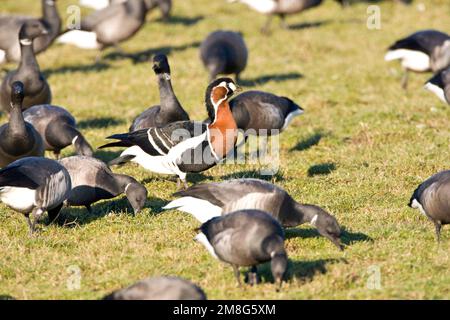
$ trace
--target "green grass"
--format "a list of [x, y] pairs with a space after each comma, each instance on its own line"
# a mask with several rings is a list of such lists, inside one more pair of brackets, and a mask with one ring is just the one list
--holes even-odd
[[[161, 212], [160, 208], [170, 199], [176, 184], [133, 165], [113, 169], [133, 176], [145, 184], [149, 192], [147, 208], [134, 218], [124, 198], [95, 204], [95, 216], [89, 216], [83, 208], [64, 209], [63, 216], [69, 223], [65, 226], [40, 224], [40, 234], [30, 239], [24, 217], [1, 205], [0, 210], [0, 294], [22, 299], [96, 299], [113, 290], [153, 275], [178, 275], [199, 284], [211, 299], [416, 299], [450, 298], [450, 230], [444, 227], [442, 245], [437, 248], [432, 224], [423, 216], [406, 206], [416, 185], [432, 174], [449, 167], [450, 108], [421, 87], [431, 74], [413, 74], [410, 79], [410, 90], [406, 93], [400, 89], [401, 70], [397, 63], [384, 63], [383, 57], [386, 47], [397, 39], [418, 29], [433, 28], [448, 31], [450, 8], [446, 0], [418, 1], [426, 4], [426, 11], [420, 13], [415, 5], [406, 7], [386, 1], [381, 4], [382, 30], [366, 29], [367, 4], [357, 4], [343, 11], [334, 1], [327, 1], [320, 7], [287, 19], [293, 25], [323, 21], [322, 26], [296, 30], [281, 30], [275, 23], [272, 37], [264, 37], [258, 32], [266, 17], [239, 5], [229, 5], [223, 0], [176, 0], [173, 15], [178, 18], [203, 18], [188, 26], [178, 23], [166, 24], [156, 21], [157, 12], [150, 14], [143, 30], [122, 46], [129, 53], [143, 51], [169, 53], [174, 87], [180, 100], [193, 119], [204, 119], [206, 113], [202, 100], [208, 77], [199, 59], [198, 44], [210, 31], [220, 28], [242, 30], [250, 51], [249, 65], [242, 75], [246, 89], [259, 89], [290, 97], [307, 110], [281, 136], [281, 167], [276, 181], [301, 202], [317, 204], [332, 212], [345, 229], [344, 242], [349, 245], [342, 254], [328, 241], [305, 226], [287, 231], [286, 247], [291, 261], [288, 281], [281, 292], [275, 292], [267, 264], [260, 270], [267, 281], [255, 287], [237, 288], [231, 268], [213, 259], [200, 244], [193, 241], [194, 229], [198, 224], [191, 216], [175, 211]], [[96, 147], [104, 143], [105, 136], [126, 131], [133, 117], [159, 100], [156, 82], [149, 63], [135, 63], [128, 59], [106, 59], [104, 68], [93, 68], [96, 51], [87, 51], [67, 46], [55, 45], [37, 58], [53, 89], [54, 103], [70, 110], [78, 120], [87, 139]], [[191, 181], [220, 181], [226, 176], [246, 176], [255, 166], [227, 166], [214, 167], [201, 176], [191, 175]], [[3, 0], [0, 6], [2, 12], [40, 14], [39, 1]], [[371, 266], [379, 266], [381, 273], [381, 289], [370, 290], [367, 286]], [[79, 290], [68, 290], [67, 283], [71, 278], [70, 265], [81, 269], [81, 286]], [[115, 149], [96, 153], [105, 161], [117, 154]], [[58, 4], [61, 12], [76, 0], [60, 0]], [[69, 147], [62, 154], [71, 155], [74, 151]], [[267, 75], [278, 75], [278, 80], [273, 80]]]

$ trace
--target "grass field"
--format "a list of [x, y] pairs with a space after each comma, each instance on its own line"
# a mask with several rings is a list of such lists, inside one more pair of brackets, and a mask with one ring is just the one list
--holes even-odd
[[[189, 215], [175, 211], [162, 212], [160, 208], [172, 198], [177, 184], [133, 165], [113, 169], [133, 176], [147, 186], [149, 196], [145, 210], [135, 217], [124, 198], [95, 204], [93, 217], [83, 208], [64, 209], [61, 219], [66, 225], [39, 225], [40, 232], [34, 237], [29, 237], [26, 222], [22, 215], [0, 205], [0, 294], [20, 299], [96, 299], [113, 290], [153, 275], [178, 275], [199, 284], [212, 299], [450, 299], [450, 228], [443, 228], [441, 247], [436, 244], [433, 225], [418, 212], [407, 207], [410, 196], [418, 184], [435, 172], [449, 168], [450, 108], [421, 87], [431, 74], [412, 74], [408, 93], [400, 89], [401, 69], [397, 63], [387, 64], [383, 59], [385, 48], [397, 39], [419, 29], [432, 28], [450, 32], [448, 22], [450, 7], [447, 0], [416, 1], [415, 5], [407, 7], [386, 1], [380, 4], [382, 19], [381, 30], [369, 30], [366, 26], [368, 4], [357, 4], [343, 10], [333, 1], [325, 1], [321, 7], [288, 18], [293, 30], [282, 30], [274, 23], [272, 37], [263, 37], [258, 31], [266, 18], [240, 4], [232, 5], [220, 0], [174, 0], [173, 21], [167, 24], [158, 21], [159, 13], [153, 11], [141, 32], [123, 45], [125, 51], [131, 53], [141, 52], [140, 59], [134, 60], [115, 54], [113, 49], [104, 52], [102, 65], [93, 65], [97, 52], [56, 45], [39, 56], [38, 60], [53, 90], [53, 104], [63, 106], [73, 113], [87, 138], [95, 148], [104, 143], [106, 136], [127, 131], [131, 120], [145, 108], [160, 102], [155, 77], [146, 58], [157, 52], [168, 53], [175, 92], [192, 119], [204, 119], [207, 114], [202, 101], [208, 77], [199, 59], [198, 44], [209, 32], [222, 28], [242, 31], [250, 51], [249, 64], [242, 76], [244, 90], [259, 89], [290, 97], [305, 109], [305, 114], [297, 118], [281, 136], [280, 169], [275, 181], [300, 202], [320, 205], [335, 215], [345, 229], [343, 240], [347, 247], [342, 253], [307, 225], [287, 231], [286, 246], [290, 260], [288, 280], [281, 292], [275, 292], [268, 264], [260, 269], [264, 283], [254, 287], [237, 288], [231, 267], [214, 260], [201, 245], [192, 240], [198, 223]], [[215, 167], [201, 175], [190, 175], [190, 183], [218, 181], [232, 177], [258, 177], [256, 165]], [[40, 14], [40, 1], [1, 0], [0, 12]], [[103, 160], [111, 160], [120, 150], [114, 149], [95, 153]], [[70, 285], [79, 269], [81, 275], [80, 287], [74, 289]], [[381, 286], [374, 288], [369, 285], [378, 269]], [[58, 4], [61, 14], [74, 0], [60, 0]], [[425, 3], [426, 11], [418, 11], [417, 2]], [[67, 148], [62, 155], [73, 155], [73, 148]]]

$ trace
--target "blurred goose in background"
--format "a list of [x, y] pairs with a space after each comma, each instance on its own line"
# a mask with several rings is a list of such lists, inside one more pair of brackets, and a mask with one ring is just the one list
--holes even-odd
[[341, 250], [343, 249], [340, 239], [341, 235], [341, 229], [336, 219], [327, 212], [318, 206], [298, 203], [283, 189], [268, 182], [257, 179], [236, 179], [226, 181], [203, 184], [199, 184], [192, 186], [186, 190], [180, 191], [174, 194], [179, 198], [166, 205], [163, 209], [175, 209], [192, 214], [198, 220], [203, 223], [214, 217], [224, 215], [237, 210], [250, 209], [261, 210], [269, 214], [274, 218], [284, 227], [295, 227], [305, 223], [309, 223], [316, 228], [319, 233], [328, 239]]
[[200, 49], [200, 56], [205, 68], [209, 71], [210, 77], [210, 81], [214, 80], [219, 74], [235, 74], [236, 78], [235, 78], [238, 83], [240, 73], [244, 70], [247, 64], [248, 56], [248, 51], [242, 35], [236, 32], [220, 30], [210, 33], [207, 37], [201, 44]]
[[400, 60], [401, 64], [404, 69], [404, 75], [402, 79], [402, 87], [406, 90], [408, 83], [408, 71], [419, 72], [429, 72], [427, 71], [437, 72], [444, 69], [450, 65], [450, 37], [448, 34], [435, 30], [423, 30], [412, 34], [405, 38], [399, 40], [389, 47], [385, 57], [386, 61]]
[[166, 56], [162, 54], [154, 56], [153, 61], [153, 69], [157, 77], [160, 99], [160, 105], [150, 107], [133, 120], [132, 124], [129, 129], [130, 132], [153, 127], [161, 127], [176, 121], [189, 121], [189, 116], [180, 104], [173, 90], [171, 82], [171, 73], [169, 64]]
[[60, 43], [71, 44], [84, 49], [98, 49], [102, 50], [107, 47], [112, 46], [119, 50], [119, 43], [129, 39], [139, 31], [145, 22], [146, 8], [143, 0], [128, 0], [123, 3], [111, 5], [101, 10], [94, 12], [81, 20], [81, 30], [68, 30], [56, 40]]
[[45, 27], [47, 32], [46, 34], [42, 34], [35, 39], [33, 43], [34, 52], [37, 54], [47, 49], [59, 34], [61, 29], [61, 20], [56, 5], [56, 0], [42, 0], [42, 16], [40, 19], [22, 16], [6, 15], [0, 15], [0, 64], [4, 62], [20, 62], [21, 52], [18, 34], [24, 22], [29, 21], [41, 22]]
[[[147, 10], [149, 11], [155, 8], [159, 8], [162, 14], [163, 19], [165, 20], [169, 18], [172, 6], [172, 0], [144, 0]], [[80, 5], [92, 8], [96, 10], [101, 10], [112, 4], [116, 4], [125, 2], [127, 0], [80, 0]]]
[[115, 291], [104, 297], [104, 300], [206, 300], [206, 296], [202, 289], [196, 285], [186, 280], [176, 277], [155, 277], [153, 278], [149, 278], [138, 282], [124, 289]]
[[287, 268], [288, 260], [284, 245], [285, 236], [281, 225], [273, 218], [265, 212], [257, 210], [240, 210], [226, 215], [214, 218], [203, 223], [199, 229], [201, 232], [196, 236], [196, 240], [203, 244], [213, 256], [223, 261], [232, 265], [238, 284], [241, 286], [239, 266], [251, 267], [249, 278], [250, 284], [257, 284], [257, 265], [270, 261], [272, 274], [275, 281], [280, 287]]
[[[0, 201], [14, 210], [24, 214], [28, 222], [31, 235], [35, 230], [35, 226], [44, 212], [47, 211], [51, 223], [57, 217], [62, 207], [64, 201], [67, 197], [71, 189], [71, 182], [69, 174], [65, 168], [56, 161], [40, 157], [28, 157], [17, 160], [6, 167], [0, 170]], [[29, 218], [31, 214], [33, 221]]]
[[65, 203], [70, 206], [85, 206], [91, 214], [91, 204], [104, 199], [112, 199], [124, 193], [133, 208], [135, 214], [139, 212], [144, 208], [147, 197], [147, 189], [133, 178], [126, 175], [113, 173], [106, 164], [99, 160], [92, 157], [82, 156], [65, 157], [58, 162], [66, 168], [70, 175], [72, 183], [72, 189]]
[[52, 151], [59, 160], [61, 150], [70, 145], [75, 147], [77, 154], [81, 155], [92, 156], [93, 152], [92, 148], [90, 145], [76, 127], [76, 120], [67, 110], [59, 106], [47, 105], [36, 105], [23, 112], [23, 116], [26, 122], [30, 123], [39, 133], [44, 143], [45, 150]]
[[160, 128], [154, 128], [140, 130], [128, 133], [113, 135], [107, 138], [119, 140], [102, 146], [99, 148], [118, 147], [128, 147], [119, 157], [108, 163], [111, 165], [123, 164], [129, 161], [135, 162], [150, 171], [162, 174], [178, 175], [178, 189], [183, 181], [183, 185], [187, 189], [186, 174], [192, 172], [201, 172], [209, 169], [224, 159], [235, 147], [237, 136], [237, 127], [227, 101], [238, 89], [231, 78], [220, 78], [210, 83], [206, 90], [205, 97], [205, 104], [212, 123], [208, 125], [201, 122], [189, 121], [180, 121], [172, 123]]
[[442, 101], [450, 105], [450, 67], [439, 72], [428, 81], [425, 86], [426, 89], [432, 92]]
[[21, 109], [23, 110], [37, 104], [47, 104], [51, 102], [51, 91], [49, 85], [40, 71], [33, 48], [33, 41], [42, 34], [48, 33], [42, 22], [31, 20], [24, 23], [21, 28], [19, 34], [19, 38], [21, 49], [21, 53], [20, 63], [18, 69], [10, 72], [4, 78], [0, 88], [0, 102], [1, 106], [4, 111], [9, 111], [11, 103], [11, 84], [17, 81], [21, 81], [24, 85], [25, 89], [25, 94]]
[[418, 210], [427, 217], [434, 223], [436, 236], [438, 243], [440, 242], [440, 236], [442, 225], [450, 224], [450, 170], [437, 173], [426, 180], [421, 184], [418, 187], [414, 192], [410, 200], [409, 206]]
[[267, 34], [270, 30], [270, 26], [273, 16], [276, 15], [281, 18], [281, 24], [283, 28], [289, 28], [285, 21], [285, 16], [288, 15], [299, 13], [307, 9], [315, 7], [321, 4], [323, 0], [228, 0], [229, 3], [240, 2], [245, 4], [254, 10], [263, 14], [269, 15], [266, 24], [262, 27], [261, 32]]
[[14, 161], [24, 157], [33, 156], [44, 156], [44, 149], [43, 142], [40, 135], [31, 124], [25, 122], [23, 117], [21, 108], [24, 97], [24, 85], [20, 82], [15, 82], [12, 84], [11, 97], [11, 104], [9, 116], [9, 122], [0, 127], [0, 167], [4, 167]]

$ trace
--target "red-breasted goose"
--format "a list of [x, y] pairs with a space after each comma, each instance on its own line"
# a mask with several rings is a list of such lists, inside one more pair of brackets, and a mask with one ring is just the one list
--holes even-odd
[[[0, 170], [0, 201], [14, 210], [24, 214], [29, 225], [31, 235], [35, 230], [35, 226], [44, 212], [47, 211], [51, 222], [58, 216], [64, 201], [67, 197], [71, 189], [71, 182], [69, 174], [65, 168], [56, 161], [40, 157], [27, 157], [16, 161], [10, 164], [6, 167]], [[30, 218], [30, 213], [34, 217], [32, 222]]]
[[405, 71], [402, 81], [402, 87], [406, 90], [408, 82], [408, 71], [419, 72], [427, 72], [429, 71], [436, 72], [445, 68], [450, 65], [450, 37], [448, 34], [435, 30], [423, 30], [412, 34], [405, 38], [399, 40], [389, 47], [388, 51], [385, 56], [385, 61], [400, 60], [402, 66]]
[[192, 186], [186, 190], [175, 193], [178, 198], [166, 205], [163, 209], [175, 209], [192, 214], [197, 219], [202, 223], [214, 217], [224, 215], [237, 210], [248, 209], [255, 209], [265, 211], [280, 222], [283, 227], [295, 227], [305, 223], [309, 223], [316, 228], [319, 233], [328, 239], [340, 249], [344, 249], [340, 241], [341, 231], [337, 219], [318, 206], [298, 203], [283, 189], [268, 182], [257, 179], [235, 179], [222, 182], [217, 182], [205, 184], [199, 184]]
[[173, 122], [180, 121], [189, 121], [189, 116], [179, 102], [172, 88], [170, 67], [166, 55], [160, 54], [153, 57], [153, 69], [157, 77], [160, 99], [160, 105], [153, 106], [147, 109], [133, 120], [132, 124], [129, 129], [130, 132], [142, 129], [147, 129], [153, 127], [161, 127]]
[[119, 43], [129, 39], [139, 31], [145, 22], [146, 11], [147, 12], [144, 0], [127, 0], [125, 3], [113, 4], [101, 10], [96, 11], [81, 20], [80, 30], [68, 30], [56, 40], [60, 43], [71, 44], [84, 49], [103, 49], [110, 46], [117, 47]]
[[56, 0], [42, 0], [42, 16], [40, 19], [29, 17], [4, 15], [0, 16], [0, 30], [3, 30], [0, 34], [0, 64], [3, 62], [20, 62], [21, 53], [19, 40], [17, 36], [23, 23], [27, 21], [38, 21], [44, 24], [48, 32], [47, 34], [41, 35], [35, 39], [33, 43], [34, 51], [37, 54], [47, 49], [59, 34], [61, 29], [61, 20], [56, 5]]
[[176, 277], [164, 276], [166, 277], [159, 277], [149, 278], [138, 282], [126, 288], [112, 292], [112, 293], [104, 297], [104, 300], [206, 300], [206, 296], [202, 289], [196, 285], [186, 280]]
[[410, 200], [409, 206], [413, 208], [417, 209], [434, 223], [437, 241], [440, 242], [440, 234], [442, 225], [450, 224], [450, 170], [446, 170], [438, 173], [432, 176], [419, 185], [417, 189], [414, 192]]
[[0, 88], [0, 103], [3, 110], [8, 111], [11, 104], [11, 85], [16, 81], [21, 81], [25, 87], [25, 94], [21, 109], [25, 109], [37, 104], [46, 104], [51, 103], [51, 92], [50, 87], [40, 71], [33, 48], [33, 41], [41, 35], [48, 32], [42, 22], [32, 20], [24, 23], [21, 28], [19, 34], [19, 39], [22, 52], [18, 69], [10, 72], [4, 78]]
[[[169, 18], [172, 6], [172, 0], [144, 0], [146, 6], [149, 11], [156, 8], [159, 8], [162, 14], [163, 19], [165, 20]], [[92, 8], [96, 10], [101, 10], [112, 4], [116, 4], [125, 2], [127, 0], [80, 0], [80, 5]]]
[[425, 88], [430, 91], [434, 93], [441, 101], [450, 105], [450, 67], [437, 73], [426, 83]]
[[18, 159], [31, 156], [44, 156], [44, 149], [43, 142], [40, 135], [31, 124], [25, 122], [23, 116], [21, 107], [24, 97], [24, 88], [22, 82], [16, 82], [12, 84], [11, 97], [11, 104], [9, 116], [9, 122], [0, 127], [0, 167], [3, 167]]
[[76, 127], [76, 120], [67, 110], [59, 106], [47, 105], [36, 105], [24, 111], [23, 114], [25, 121], [33, 125], [33, 126], [40, 134], [44, 143], [45, 150], [52, 151], [59, 160], [61, 150], [70, 145], [73, 145], [78, 155], [93, 156], [93, 149], [78, 129]]
[[307, 9], [315, 7], [321, 4], [323, 0], [228, 0], [228, 2], [239, 2], [243, 3], [247, 5], [254, 10], [269, 16], [268, 17], [266, 24], [262, 27], [261, 32], [265, 33], [269, 33], [270, 29], [270, 25], [273, 17], [275, 14], [281, 18], [281, 24], [283, 28], [288, 28], [288, 26], [284, 20], [286, 15], [294, 14], [299, 13]]
[[150, 128], [129, 133], [112, 135], [107, 139], [116, 139], [120, 141], [107, 144], [99, 148], [116, 147], [128, 147], [119, 157], [108, 164], [112, 165], [124, 163], [130, 161], [138, 163], [146, 169], [157, 173], [178, 175], [178, 188], [182, 181], [187, 188], [186, 177], [187, 172], [202, 172], [214, 166], [220, 161], [225, 158], [230, 151], [234, 149], [237, 137], [237, 127], [229, 107], [228, 100], [238, 88], [231, 78], [220, 78], [209, 84], [205, 96], [205, 102], [209, 115], [213, 120], [211, 124], [207, 125], [201, 122], [189, 121], [179, 121], [160, 128]]
[[248, 57], [248, 51], [242, 35], [239, 33], [231, 31], [218, 30], [209, 34], [205, 40], [201, 43], [200, 50], [200, 56], [205, 68], [209, 71], [210, 77], [210, 81], [214, 80], [219, 74], [235, 74], [237, 83], [239, 80], [239, 75], [246, 68]]
[[239, 267], [251, 267], [249, 279], [250, 284], [256, 284], [257, 265], [270, 261], [272, 274], [275, 281], [280, 287], [287, 268], [288, 260], [284, 245], [285, 236], [282, 227], [275, 219], [265, 212], [257, 210], [239, 210], [223, 216], [213, 218], [203, 223], [199, 229], [201, 232], [196, 236], [196, 240], [203, 244], [212, 255], [221, 260], [232, 265], [237, 280], [239, 285], [241, 284]]
[[106, 164], [96, 158], [85, 156], [72, 156], [58, 160], [67, 170], [70, 175], [72, 183], [72, 189], [65, 203], [70, 206], [85, 206], [90, 213], [91, 211], [91, 204], [104, 199], [112, 199], [124, 193], [133, 208], [135, 214], [139, 212], [144, 208], [147, 197], [147, 189], [133, 178], [126, 175], [113, 173]]

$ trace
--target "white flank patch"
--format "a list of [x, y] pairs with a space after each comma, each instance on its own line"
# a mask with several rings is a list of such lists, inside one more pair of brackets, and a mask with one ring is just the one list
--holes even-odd
[[445, 103], [449, 103], [450, 103], [450, 102], [447, 102], [447, 101], [445, 97], [445, 93], [443, 89], [436, 85], [428, 81], [424, 87], [428, 90], [435, 94], [439, 99]]
[[91, 32], [79, 30], [72, 30], [60, 36], [57, 40], [58, 43], [61, 43], [74, 45], [80, 48], [87, 49], [98, 49], [101, 47], [97, 41], [97, 37], [95, 32]]
[[[253, 9], [261, 13], [266, 14], [272, 13], [276, 8], [277, 4], [277, 1], [273, 0], [238, 0], [241, 2], [246, 4]], [[237, 2], [235, 1], [229, 1], [232, 2]]]
[[289, 113], [285, 120], [284, 124], [281, 130], [285, 130], [290, 123], [295, 117], [300, 115], [304, 113], [304, 111], [299, 109], [294, 111], [290, 113]]
[[205, 200], [192, 197], [183, 197], [172, 201], [163, 208], [164, 210], [170, 209], [174, 209], [188, 213], [193, 215], [199, 222], [203, 223], [209, 220], [222, 214], [222, 210], [220, 207], [216, 206]]
[[30, 212], [35, 204], [35, 197], [36, 191], [32, 189], [20, 187], [0, 187], [0, 201], [17, 211], [25, 213]]
[[0, 51], [0, 64], [4, 63], [6, 59], [6, 55], [5, 51], [1, 50]]
[[128, 148], [122, 152], [121, 156], [130, 155], [136, 156], [130, 161], [137, 163], [147, 170], [157, 173], [164, 174], [176, 174], [172, 169], [167, 166], [167, 160], [166, 156], [151, 156], [146, 153], [138, 146], [133, 146]]
[[317, 214], [315, 215], [314, 216], [311, 220], [310, 224], [314, 226], [316, 226], [317, 218], [318, 220], [318, 215]]
[[199, 242], [204, 245], [207, 250], [211, 255], [217, 259], [219, 259], [218, 258], [213, 247], [212, 246], [209, 242], [205, 235], [206, 234], [200, 233], [196, 235], [195, 240]]
[[419, 209], [420, 212], [424, 215], [428, 217], [428, 216], [425, 211], [422, 205], [415, 199], [414, 198], [411, 204], [411, 207], [415, 209]]
[[407, 69], [418, 72], [424, 72], [430, 69], [430, 59], [428, 55], [420, 51], [409, 50], [405, 49], [399, 49], [393, 50], [387, 52], [385, 56], [385, 61], [390, 61], [400, 59], [402, 60], [402, 66]]
[[109, 6], [109, 0], [80, 0], [80, 5], [94, 9], [99, 10], [100, 10]]

